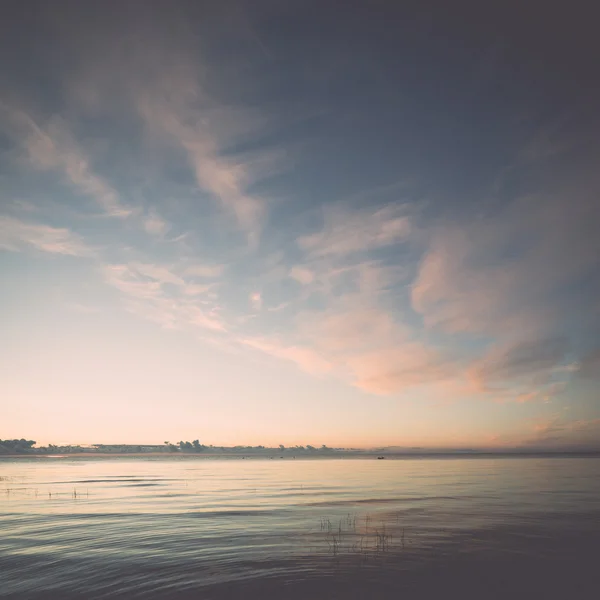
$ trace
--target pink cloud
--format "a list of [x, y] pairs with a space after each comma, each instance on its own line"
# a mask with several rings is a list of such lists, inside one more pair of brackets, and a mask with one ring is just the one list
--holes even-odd
[[401, 329], [399, 325], [395, 323], [390, 314], [374, 307], [351, 306], [337, 306], [327, 311], [318, 313], [301, 313], [297, 318], [300, 336], [309, 339], [313, 345], [328, 353], [347, 355], [354, 352], [372, 349], [391, 343], [399, 337]]
[[307, 347], [292, 345], [287, 345], [271, 339], [259, 338], [240, 338], [239, 343], [261, 351], [273, 357], [290, 361], [296, 364], [303, 370], [312, 374], [322, 374], [332, 370], [332, 364], [327, 360], [311, 349]]
[[433, 383], [438, 383], [451, 379], [454, 375], [452, 363], [443, 357], [437, 352], [417, 342], [409, 342], [394, 347], [386, 348], [365, 354], [359, 354], [347, 358], [346, 362], [354, 374], [356, 386], [370, 393], [387, 394], [403, 392], [412, 387]]
[[510, 318], [505, 312], [506, 304], [516, 283], [517, 275], [509, 268], [503, 267], [473, 268], [469, 266], [478, 245], [471, 240], [469, 232], [448, 229], [437, 233], [433, 238], [432, 243], [422, 262], [416, 279], [413, 284], [411, 294], [413, 308], [423, 315], [425, 325], [431, 327], [439, 327], [451, 333], [462, 332], [487, 332], [501, 325], [506, 327], [506, 320]]
[[298, 266], [294, 266], [290, 271], [290, 277], [291, 277], [300, 283], [307, 285], [313, 282], [315, 277], [313, 272], [309, 269], [304, 267]]
[[412, 306], [423, 318], [426, 326], [439, 328], [451, 333], [462, 332], [497, 335], [505, 337], [543, 334], [560, 320], [565, 308], [560, 305], [558, 292], [597, 265], [600, 254], [600, 238], [593, 233], [590, 223], [600, 218], [600, 207], [582, 190], [564, 190], [572, 195], [571, 202], [565, 202], [557, 190], [546, 196], [523, 198], [513, 203], [503, 212], [492, 217], [474, 219], [460, 226], [449, 225], [432, 233], [430, 246], [423, 259], [412, 287]]
[[0, 248], [11, 251], [21, 251], [27, 248], [31, 248], [48, 253], [86, 257], [93, 256], [93, 252], [84, 242], [81, 237], [65, 228], [57, 228], [42, 224], [27, 222], [6, 216], [0, 216]]
[[[357, 387], [370, 393], [381, 394], [401, 393], [412, 387], [441, 382], [450, 378], [453, 373], [451, 363], [436, 350], [409, 338], [410, 331], [401, 324], [396, 322], [388, 312], [374, 306], [356, 304], [354, 298], [345, 305], [341, 303], [333, 306], [326, 312], [304, 312], [297, 317], [294, 338], [302, 341], [303, 352], [310, 349], [311, 356], [319, 356], [319, 361], [325, 360], [331, 370]], [[289, 358], [279, 341], [271, 347], [272, 341], [264, 340], [256, 347], [280, 358]], [[299, 367], [311, 372], [314, 368], [311, 362], [295, 360]]]
[[533, 436], [522, 442], [522, 446], [532, 446], [562, 448], [600, 449], [600, 419], [565, 420], [560, 415], [556, 415], [540, 421], [533, 426]]

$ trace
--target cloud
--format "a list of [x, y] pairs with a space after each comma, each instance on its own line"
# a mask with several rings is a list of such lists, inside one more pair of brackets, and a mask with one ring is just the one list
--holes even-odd
[[211, 283], [202, 285], [203, 284], [186, 283], [184, 290], [184, 294], [190, 296], [199, 296], [210, 292], [214, 292], [218, 284], [214, 282]]
[[[563, 393], [568, 386], [568, 380], [555, 380], [549, 377], [544, 381], [536, 382], [532, 380], [528, 382], [526, 381], [519, 384], [510, 385], [510, 382], [503, 382], [503, 386], [495, 388], [475, 388], [475, 392], [480, 392], [484, 394], [493, 401], [504, 404], [509, 403], [518, 403], [520, 404], [538, 402], [537, 403], [543, 402], [548, 403], [557, 396]], [[466, 387], [464, 393], [473, 393], [474, 390], [470, 387]]]
[[16, 252], [31, 248], [48, 253], [84, 257], [89, 257], [94, 254], [84, 242], [81, 237], [65, 228], [57, 228], [46, 225], [22, 221], [8, 216], [0, 216], [0, 249]]
[[290, 271], [290, 277], [303, 284], [311, 284], [314, 280], [314, 276], [313, 272], [309, 269], [304, 267], [298, 266], [294, 266]]
[[356, 386], [370, 393], [385, 394], [399, 393], [416, 386], [447, 381], [456, 375], [455, 366], [452, 362], [444, 358], [434, 349], [417, 342], [408, 342], [391, 347], [379, 349], [372, 352], [349, 357], [346, 361], [354, 373]]
[[296, 364], [303, 370], [312, 374], [322, 374], [326, 373], [332, 369], [331, 363], [310, 348], [293, 345], [287, 345], [271, 339], [259, 338], [240, 338], [239, 343], [253, 348], [276, 358], [287, 360]]
[[146, 232], [151, 235], [161, 237], [165, 235], [168, 231], [170, 227], [168, 223], [153, 210], [143, 218], [143, 226]]
[[[276, 336], [264, 335], [254, 347], [278, 358], [293, 360], [287, 349], [310, 351], [328, 364], [329, 369], [348, 382], [372, 393], [393, 393], [405, 391], [408, 387], [426, 382], [426, 376], [401, 383], [398, 376], [392, 385], [389, 370], [365, 373], [362, 360], [371, 361], [372, 354], [380, 351], [384, 357], [395, 351], [396, 355], [409, 343], [412, 332], [395, 317], [389, 307], [379, 306], [389, 289], [405, 277], [404, 269], [375, 260], [339, 260], [328, 257], [311, 260], [306, 264], [296, 265], [281, 272], [280, 277], [290, 276], [303, 283], [299, 293], [295, 291], [291, 299], [267, 310], [267, 314], [291, 307], [286, 315], [287, 321], [283, 331]], [[313, 364], [302, 355], [295, 363], [303, 370], [314, 371]]]
[[128, 265], [127, 270], [136, 272], [140, 275], [148, 279], [153, 280], [162, 284], [169, 283], [178, 286], [185, 286], [184, 280], [166, 267], [149, 263], [133, 262]]
[[450, 370], [451, 362], [443, 357], [440, 352], [415, 338], [411, 329], [395, 319], [391, 313], [379, 307], [362, 303], [352, 296], [349, 303], [344, 310], [341, 305], [334, 305], [330, 310], [307, 323], [303, 323], [301, 331], [308, 335], [315, 347], [319, 349], [333, 362], [347, 373], [353, 385], [367, 392], [377, 394], [396, 394], [404, 392], [409, 388], [441, 381], [456, 373]]
[[532, 447], [562, 449], [600, 450], [600, 419], [593, 419], [567, 420], [559, 414], [535, 423], [533, 430], [535, 435], [521, 443], [522, 447]]
[[[567, 188], [512, 202], [503, 210], [490, 216], [469, 220], [462, 225], [447, 224], [433, 232], [429, 249], [425, 254], [412, 287], [412, 306], [421, 315], [426, 326], [452, 333], [462, 332], [507, 337], [513, 335], [518, 337], [545, 335], [560, 323], [566, 311], [576, 312], [580, 321], [586, 313], [583, 306], [574, 303], [592, 299], [565, 292], [599, 269], [600, 241], [590, 224], [600, 218], [600, 205], [584, 190]], [[568, 203], [563, 199], [562, 193], [571, 195]]]
[[406, 268], [395, 264], [387, 264], [380, 260], [336, 258], [329, 258], [310, 260], [306, 264], [294, 266], [290, 271], [294, 279], [302, 279], [303, 287], [295, 297], [296, 301], [302, 301], [314, 294], [321, 296], [326, 304], [325, 310], [331, 310], [337, 307], [342, 311], [347, 310], [350, 304], [357, 306], [375, 306], [380, 298], [399, 285], [406, 277]]
[[277, 305], [270, 307], [267, 308], [267, 311], [272, 312], [278, 312], [283, 310], [290, 306], [291, 302], [284, 302]]
[[[471, 217], [456, 209], [450, 222], [420, 223], [405, 204], [372, 205], [393, 198], [404, 183], [369, 190], [347, 199], [356, 208], [332, 203], [323, 208], [321, 226], [302, 235], [291, 232], [275, 213], [270, 223], [265, 183], [285, 166], [286, 154], [269, 142], [276, 117], [257, 111], [244, 101], [248, 81], [235, 82], [245, 69], [230, 71], [195, 28], [190, 37], [174, 16], [168, 24], [169, 35], [159, 35], [165, 23], [149, 24], [154, 14], [115, 32], [108, 47], [100, 29], [82, 35], [98, 36], [103, 53], [95, 52], [96, 43], [80, 43], [86, 54], [79, 77], [65, 83], [70, 95], [64, 113], [77, 118], [71, 123], [57, 117], [37, 121], [22, 111], [12, 111], [10, 126], [32, 166], [61, 173], [78, 192], [92, 198], [107, 216], [129, 217], [138, 229], [164, 241], [170, 227], [159, 206], [133, 210], [120, 200], [136, 195], [100, 177], [76, 132], [90, 114], [94, 123], [130, 123], [125, 134], [136, 133], [134, 158], [151, 156], [164, 162], [163, 185], [181, 186], [190, 197], [170, 199], [168, 214], [188, 218], [198, 210], [210, 234], [201, 242], [207, 246], [217, 240], [209, 255], [195, 257], [195, 223], [171, 245], [145, 240], [155, 257], [129, 239], [122, 257], [111, 247], [111, 264], [104, 264], [102, 274], [131, 312], [167, 328], [222, 332], [221, 339], [241, 340], [240, 344], [295, 364], [311, 373], [331, 373], [369, 393], [400, 394], [416, 386], [429, 385], [503, 401], [531, 402], [561, 392], [571, 373], [564, 357], [574, 346], [568, 326], [580, 327], [589, 304], [574, 305], [573, 296], [584, 298], [600, 255], [600, 238], [595, 231], [600, 216], [593, 184], [586, 198], [586, 183], [492, 206], [478, 205]], [[0, 244], [11, 249], [30, 247], [67, 254], [86, 253], [82, 240], [67, 230], [31, 224], [17, 228], [0, 224]], [[223, 230], [226, 219], [211, 220], [213, 211], [202, 204], [208, 197], [256, 246], [256, 253], [230, 260], [230, 239]], [[537, 167], [565, 147], [553, 129], [530, 142], [517, 160]], [[578, 360], [581, 375], [597, 371], [595, 358]], [[413, 266], [413, 250], [424, 250], [421, 262]], [[416, 266], [419, 270], [410, 288], [404, 285]], [[241, 316], [249, 304], [260, 314]], [[202, 263], [206, 260], [227, 261], [227, 265]], [[255, 102], [261, 96], [252, 89], [248, 95]], [[192, 185], [180, 176], [182, 164]], [[271, 238], [269, 226], [280, 231]], [[272, 263], [260, 253], [271, 252]], [[125, 141], [119, 131], [114, 142]]]
[[254, 292], [250, 294], [250, 302], [252, 306], [255, 310], [260, 310], [262, 307], [263, 300], [260, 292]]
[[401, 205], [391, 204], [371, 212], [370, 210], [350, 211], [340, 206], [325, 209], [324, 216], [324, 227], [320, 232], [300, 237], [297, 241], [299, 246], [312, 257], [342, 256], [358, 252], [364, 252], [379, 248], [396, 244], [405, 240], [410, 232], [410, 220], [405, 214], [405, 208]]
[[195, 171], [197, 180], [200, 186], [209, 191], [220, 200], [227, 209], [234, 214], [241, 227], [255, 237], [260, 231], [262, 217], [265, 211], [265, 204], [263, 200], [248, 194], [244, 191], [243, 179], [246, 174], [244, 164], [231, 164], [224, 160], [212, 156], [196, 142], [184, 144], [190, 155], [190, 160]]
[[278, 339], [264, 338], [249, 344], [275, 357], [294, 361], [300, 368], [310, 373], [315, 372], [315, 364], [327, 365], [327, 371], [332, 371], [355, 386], [369, 393], [378, 394], [400, 394], [412, 387], [445, 381], [456, 375], [457, 362], [444, 358], [439, 351], [409, 337], [411, 331], [394, 320], [391, 314], [377, 307], [356, 305], [353, 298], [343, 309], [341, 305], [331, 307], [326, 311], [306, 311], [298, 315], [293, 336], [296, 342], [285, 344]]
[[132, 214], [132, 210], [121, 204], [118, 194], [107, 182], [93, 172], [84, 151], [73, 138], [65, 121], [57, 117], [52, 118], [43, 126], [37, 124], [31, 116], [20, 110], [10, 109], [3, 105], [0, 106], [8, 116], [11, 131], [16, 142], [23, 148], [30, 164], [41, 170], [56, 170], [61, 172], [68, 183], [81, 193], [94, 199], [106, 216], [124, 218]]
[[[586, 359], [577, 356], [581, 347], [590, 346], [586, 340], [598, 337], [600, 330], [595, 308], [600, 290], [600, 240], [591, 224], [600, 218], [600, 205], [597, 201], [598, 176], [581, 168], [574, 177], [568, 168], [562, 170], [560, 177], [536, 193], [503, 202], [490, 209], [481, 205], [473, 217], [443, 221], [428, 232], [423, 231], [426, 248], [411, 288], [411, 305], [431, 335], [444, 335], [461, 349], [465, 342], [476, 342], [483, 357], [473, 357], [466, 369], [467, 392], [484, 394], [499, 401], [546, 401], [563, 391], [570, 380], [580, 372]], [[552, 148], [538, 149], [526, 161], [541, 161], [555, 155], [555, 144]]]
[[430, 247], [421, 263], [417, 277], [412, 286], [412, 304], [414, 309], [422, 315], [426, 326], [440, 328], [450, 333], [465, 332], [493, 332], [499, 327], [507, 327], [506, 320], [511, 318], [504, 305], [511, 301], [511, 293], [517, 286], [513, 281], [518, 277], [508, 267], [471, 267], [471, 258], [477, 255], [479, 245], [485, 245], [485, 234], [475, 232], [482, 240], [473, 241], [470, 231], [443, 229], [435, 233]]
[[300, 335], [308, 340], [322, 351], [332, 354], [338, 353], [345, 355], [357, 352], [362, 352], [391, 344], [404, 337], [401, 328], [387, 312], [371, 306], [360, 306], [352, 302], [345, 307], [341, 306], [333, 307], [326, 311], [301, 313], [297, 318]]
[[[203, 290], [198, 289], [197, 285], [189, 283], [166, 267], [159, 265], [133, 262], [129, 264], [116, 264], [103, 266], [103, 273], [106, 282], [121, 292], [124, 296], [128, 310], [142, 318], [154, 322], [167, 329], [182, 329], [197, 328], [220, 332], [225, 332], [227, 327], [220, 313], [220, 307], [211, 300], [209, 292], [210, 286]], [[169, 289], [169, 285], [175, 289]]]
[[[294, 319], [295, 328], [291, 336], [317, 352], [329, 362], [338, 374], [355, 386], [372, 393], [396, 393], [424, 381], [406, 377], [403, 383], [398, 376], [393, 383], [387, 366], [376, 369], [374, 354], [380, 352], [379, 358], [384, 359], [392, 353], [399, 354], [410, 336], [408, 329], [400, 324], [388, 306], [380, 306], [388, 293], [406, 277], [406, 269], [397, 263], [391, 264], [370, 258], [370, 252], [405, 241], [410, 230], [404, 207], [395, 205], [357, 210], [338, 207], [325, 208], [323, 228], [313, 234], [299, 238], [296, 243], [304, 253], [304, 262], [294, 265], [288, 272], [288, 276], [302, 284], [302, 288], [293, 301], [298, 308], [308, 301], [310, 309], [300, 311]], [[319, 309], [315, 309], [313, 303], [318, 300]]]
[[250, 187], [265, 180], [280, 169], [284, 155], [273, 148], [242, 153], [231, 151], [237, 144], [260, 132], [263, 118], [244, 108], [218, 103], [210, 95], [205, 86], [201, 86], [195, 69], [187, 68], [166, 76], [158, 71], [152, 82], [140, 84], [133, 91], [134, 106], [145, 122], [149, 130], [159, 134], [185, 151], [199, 187], [217, 199], [229, 214], [234, 216], [240, 227], [247, 232], [252, 243], [256, 243], [260, 234], [266, 209], [266, 199], [250, 191]]
[[213, 265], [195, 264], [185, 268], [185, 274], [188, 276], [203, 278], [212, 278], [219, 277], [223, 273], [225, 266], [223, 265]]
[[161, 281], [151, 278], [146, 278], [135, 269], [135, 267], [122, 264], [108, 265], [103, 268], [105, 279], [109, 284], [115, 287], [128, 296], [138, 299], [143, 299], [152, 300], [160, 294], [161, 286]]
[[524, 380], [528, 383], [548, 383], [555, 372], [559, 370], [564, 361], [569, 347], [565, 338], [544, 339], [521, 341], [513, 344], [496, 347], [487, 353], [485, 357], [471, 366], [469, 370], [469, 377], [477, 389], [484, 391], [517, 383]]
[[[136, 126], [141, 119], [144, 128], [143, 145], [154, 144], [168, 153], [166, 164], [183, 153], [200, 189], [231, 217], [254, 245], [258, 241], [265, 221], [267, 197], [256, 189], [281, 170], [287, 158], [281, 148], [265, 142], [265, 134], [274, 117], [272, 111], [266, 116], [247, 104], [239, 92], [226, 93], [226, 69], [212, 61], [209, 66], [205, 58], [207, 38], [213, 34], [209, 26], [203, 35], [190, 31], [189, 24], [173, 11], [159, 16], [153, 8], [144, 8], [132, 23], [124, 14], [107, 31], [101, 24], [93, 31], [75, 25], [80, 17], [73, 16], [60, 40], [74, 60], [62, 83], [66, 90], [69, 115], [74, 114], [85, 124], [87, 117], [103, 117], [109, 123], [121, 123], [126, 119]], [[55, 117], [41, 127], [23, 112], [13, 111], [30, 159], [38, 168], [62, 170], [71, 184], [84, 193], [95, 198], [108, 215], [126, 217], [132, 211], [121, 203], [115, 189], [93, 172], [89, 160], [69, 131], [65, 121]], [[166, 225], [160, 217], [151, 214], [141, 218], [141, 224], [151, 235], [164, 236]], [[174, 35], [164, 36], [164, 28], [167, 20]]]

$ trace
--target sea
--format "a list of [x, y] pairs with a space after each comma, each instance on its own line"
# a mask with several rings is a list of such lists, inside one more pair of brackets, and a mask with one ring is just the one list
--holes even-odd
[[600, 599], [600, 457], [556, 456], [449, 456], [300, 458], [296, 457], [230, 458], [187, 456], [107, 457], [25, 457], [0, 459], [0, 598], [94, 599], [98, 598], [309, 599], [533, 598]]

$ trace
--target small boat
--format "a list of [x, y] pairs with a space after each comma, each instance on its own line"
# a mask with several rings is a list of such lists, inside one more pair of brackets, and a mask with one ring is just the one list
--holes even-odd
[[379, 456], [378, 455], [377, 460], [381, 460], [385, 459], [385, 456]]

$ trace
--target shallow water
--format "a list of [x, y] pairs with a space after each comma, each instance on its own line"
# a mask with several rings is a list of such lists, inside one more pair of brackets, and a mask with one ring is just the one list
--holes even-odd
[[250, 460], [189, 457], [163, 458], [39, 458], [0, 459], [0, 597], [29, 598], [338, 598], [395, 597], [404, 592], [411, 598], [457, 597], [465, 598], [594, 597], [600, 590], [597, 561], [600, 556], [600, 459], [567, 457], [419, 458], [379, 461], [370, 459]]

